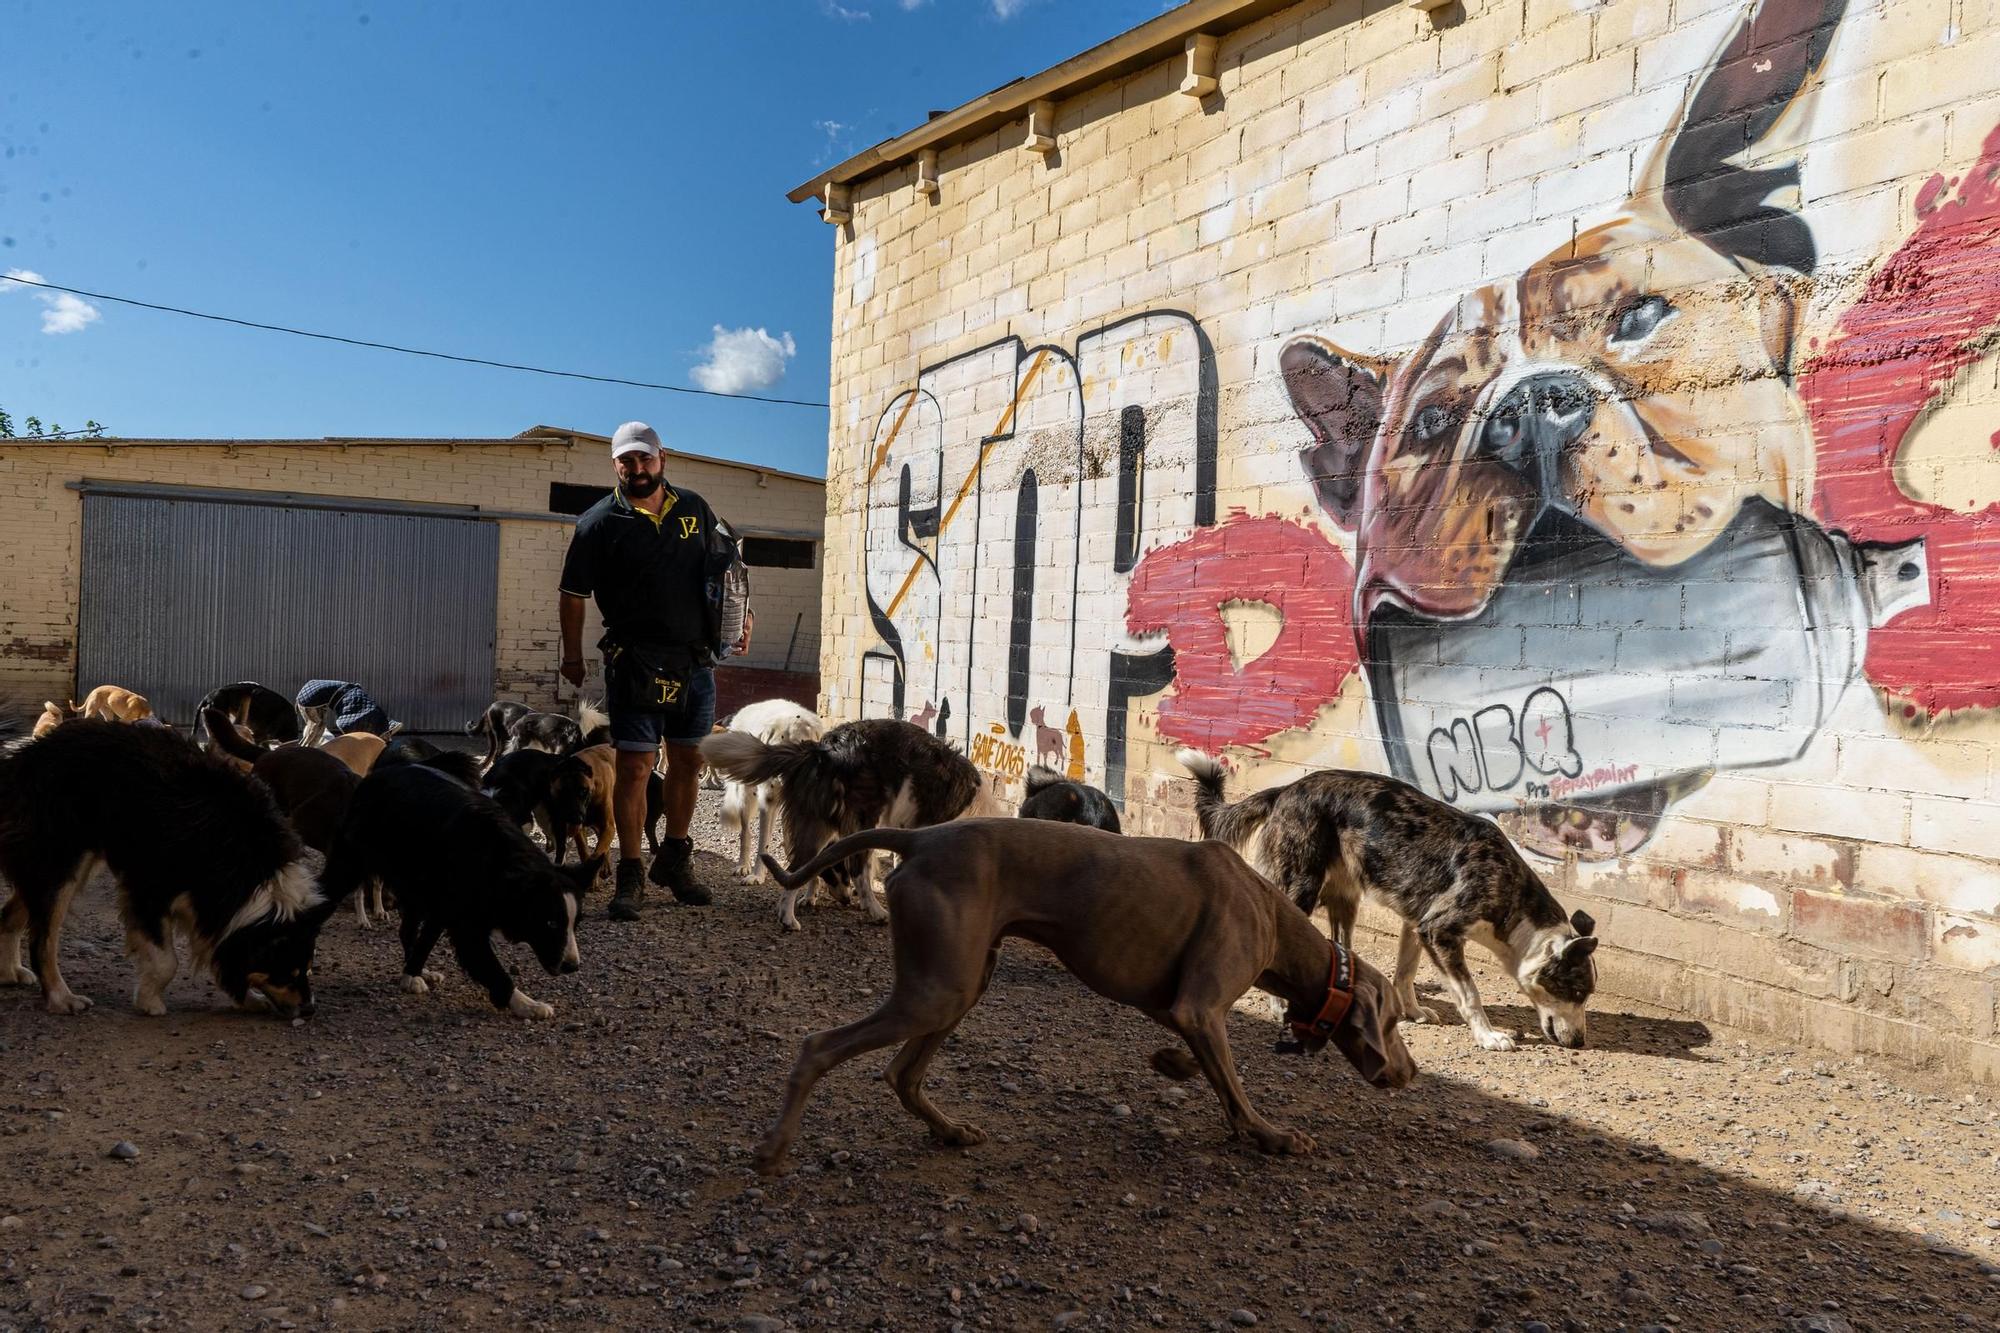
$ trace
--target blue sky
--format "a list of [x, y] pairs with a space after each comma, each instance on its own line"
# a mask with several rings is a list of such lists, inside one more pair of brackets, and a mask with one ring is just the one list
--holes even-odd
[[[1018, 76], [1043, 68], [1160, 12], [1160, 0], [682, 0], [628, 5], [359, 0], [306, 4], [0, 2], [10, 60], [0, 103], [0, 272], [21, 271], [78, 288], [374, 340], [649, 381], [735, 385], [786, 398], [826, 398], [832, 236], [808, 206], [786, 203], [784, 192], [840, 158]], [[219, 326], [102, 302], [79, 306], [0, 285], [0, 408], [74, 428], [90, 417], [132, 436], [508, 435], [543, 421], [603, 432], [634, 416], [653, 421], [671, 447], [823, 473], [824, 410], [726, 402], [441, 363]], [[715, 330], [741, 331], [714, 356]]]

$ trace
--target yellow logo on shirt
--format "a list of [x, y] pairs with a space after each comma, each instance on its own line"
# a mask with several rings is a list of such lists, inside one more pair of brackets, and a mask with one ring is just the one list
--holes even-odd
[[694, 536], [698, 532], [699, 522], [698, 516], [684, 516], [679, 519], [681, 539], [685, 539]]

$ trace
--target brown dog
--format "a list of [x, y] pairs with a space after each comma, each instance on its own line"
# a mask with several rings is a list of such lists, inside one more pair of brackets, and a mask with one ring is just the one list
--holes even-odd
[[[602, 744], [581, 749], [566, 757], [550, 779], [548, 807], [557, 824], [551, 847], [552, 856], [559, 861], [563, 858], [562, 842], [566, 838], [573, 842], [580, 862], [593, 854], [584, 837], [586, 830], [592, 832], [597, 855], [608, 853], [614, 824], [615, 759], [612, 745]], [[620, 849], [621, 855], [637, 855], [637, 849]]]
[[151, 705], [145, 697], [125, 688], [112, 685], [102, 685], [90, 691], [79, 711], [80, 716], [100, 720], [134, 722], [154, 716]]
[[59, 704], [51, 701], [45, 702], [43, 710], [33, 726], [31, 733], [32, 738], [39, 739], [45, 736], [64, 723], [80, 716], [80, 712], [73, 703]]
[[[309, 748], [291, 742], [270, 750], [256, 743], [246, 728], [215, 707], [201, 708], [200, 721], [219, 758], [263, 782], [303, 843], [323, 855], [328, 853], [363, 770], [356, 769], [348, 756], [334, 752], [333, 746]], [[368, 906], [372, 896], [375, 913], [386, 915], [383, 886], [375, 880], [355, 894], [355, 913], [360, 928], [371, 928]], [[375, 740], [379, 754], [380, 739], [362, 733], [353, 738]]]
[[383, 752], [387, 742], [384, 737], [365, 732], [352, 732], [336, 736], [316, 748], [339, 760], [359, 776], [366, 776]]
[[790, 889], [865, 849], [894, 852], [902, 861], [887, 881], [895, 981], [889, 998], [866, 1019], [807, 1037], [791, 1075], [781, 1115], [755, 1153], [759, 1172], [775, 1172], [797, 1134], [806, 1098], [831, 1068], [870, 1050], [903, 1042], [886, 1075], [906, 1110], [926, 1122], [934, 1139], [965, 1147], [985, 1141], [982, 1131], [943, 1115], [921, 1089], [931, 1059], [987, 988], [1004, 938], [1019, 937], [1044, 946], [1092, 990], [1138, 1010], [1180, 1035], [1193, 1055], [1169, 1046], [1152, 1055], [1154, 1069], [1176, 1079], [1203, 1072], [1221, 1100], [1231, 1134], [1246, 1133], [1267, 1153], [1304, 1153], [1314, 1146], [1308, 1135], [1269, 1124], [1251, 1107], [1238, 1080], [1227, 1041], [1226, 1020], [1232, 1004], [1254, 985], [1284, 999], [1302, 1052], [1315, 1052], [1331, 1040], [1375, 1087], [1403, 1087], [1414, 1077], [1415, 1064], [1394, 1026], [1388, 983], [1378, 971], [1329, 942], [1296, 908], [1222, 843], [1122, 837], [1091, 828], [1048, 821], [978, 818], [910, 830], [877, 827], [839, 840], [792, 873], [765, 856], [770, 873]]

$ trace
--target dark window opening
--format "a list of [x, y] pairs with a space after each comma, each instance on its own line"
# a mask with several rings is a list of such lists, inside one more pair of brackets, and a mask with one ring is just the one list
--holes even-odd
[[741, 549], [744, 562], [747, 566], [795, 569], [810, 569], [814, 567], [815, 542], [802, 540], [748, 536], [742, 540]]
[[593, 505], [611, 493], [611, 488], [607, 487], [561, 483], [551, 483], [549, 495], [549, 510], [554, 514], [581, 515]]

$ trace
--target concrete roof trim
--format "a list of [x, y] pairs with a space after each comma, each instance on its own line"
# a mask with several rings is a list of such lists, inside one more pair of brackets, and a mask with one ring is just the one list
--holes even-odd
[[[664, 448], [663, 452], [668, 458], [733, 468], [825, 486], [825, 477], [798, 473], [764, 465]], [[597, 433], [545, 425], [537, 425], [522, 433], [515, 443], [537, 440], [557, 440], [584, 441], [609, 447], [611, 437]]]
[[829, 183], [850, 184], [914, 160], [920, 149], [940, 147], [974, 138], [1001, 124], [1024, 118], [1030, 105], [1039, 100], [1060, 100], [1183, 53], [1187, 37], [1203, 31], [1219, 36], [1300, 1], [1296, 0], [1192, 0], [1044, 71], [1011, 82], [940, 115], [903, 134], [870, 147], [792, 189], [786, 197], [796, 204], [820, 198]]
[[[610, 437], [589, 432], [539, 425], [512, 437], [311, 437], [254, 439], [96, 436], [63, 438], [15, 437], [0, 439], [0, 450], [13, 447], [158, 448], [344, 448], [365, 447], [424, 448], [498, 447], [543, 449], [585, 441], [609, 446]], [[671, 450], [664, 451], [671, 458], [745, 470], [824, 486], [825, 478], [735, 460]]]

